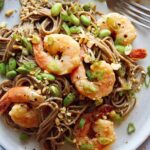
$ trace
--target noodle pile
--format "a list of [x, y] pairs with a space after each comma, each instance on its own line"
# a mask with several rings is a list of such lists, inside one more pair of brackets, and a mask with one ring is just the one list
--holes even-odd
[[[7, 124], [12, 127], [22, 130], [28, 134], [35, 135], [40, 144], [43, 149], [47, 149], [56, 150], [60, 145], [64, 144], [66, 137], [72, 138], [74, 126], [77, 121], [83, 113], [91, 111], [96, 107], [95, 101], [91, 101], [87, 98], [83, 96], [77, 91], [67, 75], [63, 76], [56, 76], [55, 81], [39, 80], [34, 75], [42, 71], [36, 64], [33, 54], [28, 55], [24, 55], [22, 44], [13, 38], [14, 35], [20, 35], [29, 39], [30, 41], [31, 35], [38, 33], [43, 37], [46, 35], [54, 33], [66, 33], [61, 29], [62, 21], [60, 17], [52, 17], [49, 12], [55, 1], [37, 0], [20, 0], [22, 8], [20, 15], [20, 23], [12, 29], [4, 28], [0, 29], [0, 57], [3, 62], [7, 62], [10, 57], [15, 57], [18, 67], [25, 63], [30, 63], [33, 68], [29, 74], [25, 74], [23, 75], [19, 74], [12, 80], [8, 79], [1, 83], [0, 88], [0, 96], [7, 92], [10, 88], [18, 86], [28, 86], [37, 91], [42, 95], [45, 96], [45, 100], [37, 109], [41, 117], [41, 122], [39, 128], [27, 129], [21, 128], [12, 121], [8, 114], [9, 110], [5, 113], [4, 118]], [[145, 78], [145, 73], [142, 67], [135, 63], [135, 61], [128, 57], [120, 54], [115, 47], [113, 37], [108, 37], [101, 39], [97, 37], [97, 18], [101, 17], [102, 13], [101, 12], [97, 12], [95, 8], [87, 12], [82, 9], [80, 4], [76, 1], [72, 2], [68, 1], [59, 1], [63, 4], [63, 9], [71, 11], [78, 17], [83, 14], [90, 16], [93, 23], [86, 28], [82, 28], [81, 33], [77, 34], [72, 34], [72, 36], [89, 55], [94, 60], [104, 60], [109, 64], [113, 63], [116, 64], [120, 63], [122, 66], [122, 70], [115, 71], [116, 81], [113, 90], [111, 94], [103, 98], [102, 106], [106, 104], [112, 106], [117, 113], [122, 117], [126, 116], [133, 108], [136, 102], [135, 94], [140, 88]], [[76, 97], [75, 101], [67, 107], [63, 107], [63, 99], [71, 92], [75, 93]], [[49, 90], [49, 86], [56, 85], [60, 91], [60, 95], [58, 97], [54, 97]]]

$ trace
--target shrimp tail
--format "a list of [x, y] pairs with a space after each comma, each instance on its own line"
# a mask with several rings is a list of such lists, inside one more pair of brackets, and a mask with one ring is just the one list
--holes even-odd
[[7, 95], [5, 95], [1, 98], [0, 103], [0, 115], [1, 115], [6, 111], [10, 104], [9, 100], [7, 99]]

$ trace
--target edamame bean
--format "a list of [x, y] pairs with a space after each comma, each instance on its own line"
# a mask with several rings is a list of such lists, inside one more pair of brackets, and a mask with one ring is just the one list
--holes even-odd
[[5, 75], [6, 71], [6, 67], [5, 63], [0, 63], [0, 74]]
[[111, 31], [107, 29], [104, 29], [100, 31], [99, 36], [101, 38], [103, 38], [111, 35]]
[[73, 26], [74, 27], [70, 27], [70, 31], [73, 35], [75, 33], [80, 33], [81, 31], [81, 27]]
[[52, 6], [51, 11], [51, 15], [55, 17], [59, 15], [61, 11], [62, 7], [62, 4], [60, 3], [56, 3]]
[[64, 106], [69, 106], [75, 99], [75, 94], [74, 93], [70, 93], [65, 97], [63, 102]]
[[29, 73], [29, 69], [28, 71], [25, 67], [21, 66], [18, 68], [17, 67], [17, 72], [19, 72], [21, 74], [25, 74]]
[[53, 85], [52, 84], [49, 88], [51, 96], [58, 97], [61, 95], [61, 91], [60, 90], [57, 86]]
[[7, 72], [6, 76], [7, 78], [12, 79], [16, 77], [17, 73], [17, 72], [13, 70], [8, 72]]
[[91, 19], [88, 17], [84, 15], [81, 15], [80, 17], [81, 23], [85, 26], [89, 26], [91, 23]]
[[80, 24], [80, 20], [73, 14], [72, 15], [71, 13], [70, 18], [71, 23], [77, 26]]
[[41, 80], [43, 79], [41, 75], [36, 75], [36, 79]]
[[15, 59], [14, 58], [10, 58], [8, 64], [9, 70], [12, 71], [10, 70], [15, 70], [16, 68], [17, 63]]
[[41, 76], [43, 79], [46, 79], [50, 81], [54, 81], [55, 80], [55, 76], [51, 74], [46, 73], [42, 73]]
[[119, 45], [115, 45], [115, 46], [117, 50], [120, 54], [124, 54], [125, 50], [125, 46]]
[[64, 22], [62, 25], [62, 27], [67, 34], [67, 35], [71, 35], [71, 33], [68, 25]]
[[90, 3], [85, 4], [83, 5], [83, 9], [86, 11], [90, 11], [91, 5], [90, 7]]
[[70, 18], [67, 12], [65, 11], [60, 14], [60, 18], [64, 21], [70, 21]]

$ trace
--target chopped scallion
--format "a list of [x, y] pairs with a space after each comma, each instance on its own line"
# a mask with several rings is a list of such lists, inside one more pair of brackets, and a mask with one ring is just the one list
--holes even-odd
[[130, 134], [134, 133], [136, 129], [133, 123], [129, 123], [127, 129], [128, 134]]
[[83, 128], [86, 122], [87, 121], [83, 118], [81, 118], [79, 122], [79, 128]]

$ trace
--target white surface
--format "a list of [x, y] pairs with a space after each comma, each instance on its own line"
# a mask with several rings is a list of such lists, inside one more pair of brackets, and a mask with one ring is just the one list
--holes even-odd
[[[149, 118], [150, 110], [149, 108], [150, 104], [149, 98], [150, 96], [150, 89], [145, 89], [144, 86], [142, 90], [137, 96], [137, 103], [134, 109], [130, 114], [128, 118], [118, 127], [116, 128], [117, 138], [116, 142], [113, 146], [112, 150], [135, 150], [150, 134], [150, 116]], [[1, 144], [8, 150], [31, 150], [36, 147], [34, 142], [30, 141], [31, 142], [25, 145], [24, 145], [19, 141], [18, 136], [19, 136], [18, 132], [14, 131], [11, 129], [5, 126], [1, 120], [0, 129], [0, 144]], [[150, 36], [149, 31], [138, 26], [137, 25], [138, 32], [138, 36], [134, 43], [134, 47], [137, 48], [145, 48], [150, 50], [150, 43], [149, 45], [150, 40]], [[0, 22], [5, 20], [8, 21], [10, 26], [15, 25], [18, 20], [17, 13], [14, 14], [13, 17], [9, 18], [10, 19], [5, 19], [4, 14], [3, 12], [0, 12]], [[17, 0], [6, 0], [6, 3], [4, 11], [9, 9], [11, 8], [18, 9], [18, 5]], [[136, 128], [136, 132], [133, 134], [129, 136], [126, 131], [127, 127], [127, 126], [129, 122], [133, 122], [135, 124]], [[97, 4], [98, 9], [102, 10], [104, 12], [108, 12], [106, 5], [103, 3], [96, 2]], [[140, 62], [142, 66], [146, 66], [150, 65], [150, 52], [149, 50], [149, 54], [146, 60]], [[147, 2], [147, 6], [150, 6], [150, 1], [148, 0], [143, 2]], [[61, 148], [61, 150], [72, 149], [67, 146], [67, 148]], [[86, 0], [80, 0], [83, 2], [87, 2], [91, 0], [85, 1]], [[150, 148], [146, 149], [149, 150]]]

